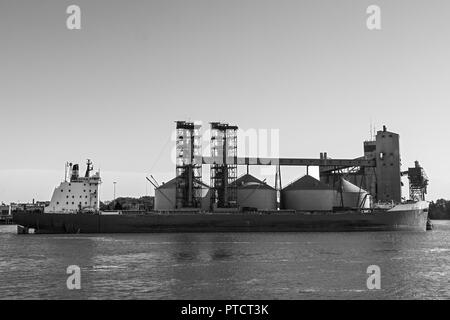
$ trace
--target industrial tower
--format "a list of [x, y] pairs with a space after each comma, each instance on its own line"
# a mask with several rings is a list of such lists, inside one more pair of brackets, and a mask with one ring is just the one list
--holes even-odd
[[427, 192], [428, 178], [424, 170], [420, 165], [418, 161], [415, 161], [415, 166], [408, 169], [407, 173], [409, 181], [410, 199], [417, 201], [425, 201], [425, 195]]
[[200, 130], [201, 126], [192, 122], [178, 121], [176, 123], [176, 209], [187, 208], [201, 208], [202, 188], [201, 180], [202, 178], [202, 162], [201, 143]]
[[211, 167], [210, 178], [212, 191], [211, 204], [211, 208], [233, 208], [237, 207], [237, 188], [235, 182], [237, 178], [237, 133], [238, 127], [224, 123], [212, 122], [211, 125], [211, 157], [215, 160]]
[[[364, 141], [364, 156], [354, 160], [367, 161], [374, 161], [375, 165], [363, 166], [358, 165], [346, 166], [322, 166], [320, 169], [320, 180], [330, 185], [334, 185], [336, 180], [336, 176], [344, 176], [347, 180], [365, 190], [375, 197], [375, 201], [400, 203], [402, 201], [401, 192], [401, 166], [399, 136], [398, 134], [388, 131], [385, 125], [382, 130], [378, 131], [374, 141]], [[328, 160], [325, 155], [324, 160]]]

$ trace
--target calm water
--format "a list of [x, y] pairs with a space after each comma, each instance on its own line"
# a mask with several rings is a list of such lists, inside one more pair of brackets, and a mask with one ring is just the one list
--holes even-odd
[[[252, 233], [89, 235], [15, 235], [15, 226], [0, 226], [0, 298], [5, 299], [29, 298], [34, 299], [271, 299], [327, 299], [331, 298], [348, 299], [419, 299], [450, 298], [450, 221], [435, 221], [435, 231], [423, 233]], [[66, 286], [66, 268], [70, 265], [78, 265], [81, 269], [81, 290], [68, 290]], [[381, 290], [368, 290], [366, 286], [366, 268], [374, 264], [381, 268]]]

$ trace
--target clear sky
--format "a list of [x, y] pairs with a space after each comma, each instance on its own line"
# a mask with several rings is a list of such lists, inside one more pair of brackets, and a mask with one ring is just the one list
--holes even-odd
[[[144, 179], [151, 172], [160, 183], [173, 177], [176, 170], [170, 158], [173, 143], [170, 139], [176, 120], [200, 120], [207, 126], [209, 121], [225, 121], [245, 129], [280, 129], [280, 155], [284, 157], [316, 157], [325, 150], [333, 158], [352, 158], [362, 155], [362, 141], [369, 138], [370, 122], [380, 128], [385, 123], [391, 131], [400, 133], [402, 160], [405, 169], [419, 159], [430, 177], [429, 199], [450, 198], [450, 182], [447, 165], [450, 154], [449, 142], [450, 64], [450, 2], [446, 0], [387, 1], [337, 0], [190, 0], [122, 1], [0, 0], [0, 202], [48, 200], [63, 176], [65, 161], [84, 163], [90, 157], [102, 171], [103, 183], [101, 196], [104, 201], [113, 197], [113, 181], [117, 181], [117, 196], [136, 196], [154, 193]], [[366, 26], [366, 7], [376, 3], [381, 9], [382, 30], [369, 31]], [[66, 9], [71, 3], [81, 7], [81, 30], [68, 30]], [[290, 169], [283, 176], [285, 184], [304, 173], [304, 168]], [[251, 171], [259, 176], [258, 168]]]

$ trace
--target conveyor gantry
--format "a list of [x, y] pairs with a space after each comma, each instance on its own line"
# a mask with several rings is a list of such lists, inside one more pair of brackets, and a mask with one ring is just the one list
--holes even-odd
[[[308, 166], [331, 167], [338, 167], [342, 168], [353, 167], [376, 167], [376, 161], [373, 159], [333, 159], [295, 158], [263, 158], [241, 157], [228, 157], [225, 164], [244, 165], [259, 165], [294, 166]], [[223, 164], [223, 159], [216, 157], [202, 157], [202, 164]]]

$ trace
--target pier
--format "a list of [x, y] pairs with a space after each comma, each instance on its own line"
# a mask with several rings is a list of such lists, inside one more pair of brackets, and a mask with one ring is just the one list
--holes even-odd
[[0, 215], [0, 225], [11, 225], [13, 224], [13, 220], [11, 215]]

